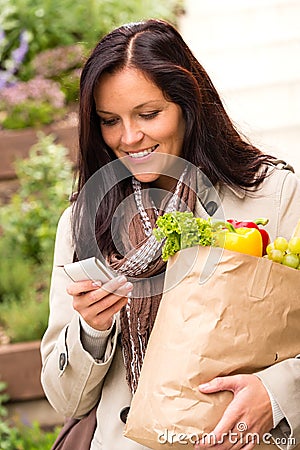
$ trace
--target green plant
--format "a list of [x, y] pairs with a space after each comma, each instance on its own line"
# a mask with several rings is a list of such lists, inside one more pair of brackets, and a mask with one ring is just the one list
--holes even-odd
[[[13, 252], [10, 241], [3, 237], [0, 237], [0, 250], [1, 254], [0, 265], [0, 303], [8, 302], [21, 301], [22, 298], [30, 298], [35, 281], [34, 264], [25, 259], [20, 253], [17, 247]], [[3, 316], [0, 314], [1, 320]]]
[[53, 49], [46, 50], [38, 54], [33, 60], [32, 64], [35, 74], [44, 78], [49, 78], [59, 83], [61, 89], [65, 96], [66, 104], [78, 101], [79, 91], [79, 84], [80, 76], [86, 50], [84, 48], [82, 44], [73, 44], [73, 45], [57, 47]]
[[13, 82], [17, 79], [15, 76], [22, 64], [28, 52], [30, 37], [26, 30], [18, 28], [18, 22], [13, 17], [17, 10], [10, 0], [0, 0], [0, 12], [1, 10], [0, 19], [0, 89]]
[[[150, 18], [162, 18], [170, 21], [176, 23], [178, 13], [181, 9], [181, 0], [166, 0], [163, 2], [154, 2], [151, 0], [128, 0], [125, 2], [121, 0], [89, 0], [89, 8], [85, 8], [83, 4], [77, 10], [86, 21], [90, 15], [89, 25], [82, 36], [82, 41], [86, 43], [87, 47], [94, 46], [99, 38], [110, 31], [115, 27], [126, 23], [138, 21]], [[94, 14], [90, 14], [90, 7]]]
[[54, 135], [45, 136], [41, 132], [37, 144], [30, 149], [29, 158], [16, 162], [16, 171], [19, 181], [19, 189], [13, 196], [9, 204], [2, 207], [0, 213], [1, 232], [0, 241], [0, 319], [1, 333], [11, 342], [29, 341], [36, 340], [41, 338], [47, 326], [49, 285], [53, 251], [57, 223], [60, 215], [68, 204], [68, 194], [71, 189], [72, 165], [67, 156], [66, 148], [54, 142]]
[[51, 135], [46, 136], [40, 132], [38, 142], [30, 150], [28, 159], [16, 161], [16, 171], [20, 185], [19, 189], [13, 196], [10, 203], [2, 208], [0, 215], [3, 236], [11, 250], [17, 249], [22, 257], [37, 263], [51, 263], [55, 235], [58, 218], [68, 204], [68, 197], [71, 190], [72, 168], [71, 162], [67, 157], [67, 152], [66, 148], [54, 142], [55, 137]]
[[150, 0], [126, 0], [88, 0], [84, 2], [71, 0], [0, 0], [1, 15], [0, 20], [0, 28], [6, 33], [5, 44], [3, 51], [3, 61], [8, 58], [12, 50], [19, 46], [19, 38], [21, 30], [26, 30], [29, 47], [25, 60], [26, 64], [20, 68], [19, 73], [22, 79], [31, 76], [30, 63], [35, 55], [46, 49], [82, 42], [87, 48], [91, 48], [99, 38], [116, 26], [129, 22], [140, 20], [151, 17], [159, 17], [175, 22], [183, 0], [166, 0], [162, 2], [154, 2]]
[[10, 343], [35, 341], [36, 340], [40, 340], [43, 335], [46, 331], [49, 311], [48, 304], [48, 297], [47, 292], [44, 292], [44, 297], [41, 301], [37, 301], [32, 295], [29, 299], [23, 299], [20, 301], [6, 302], [0, 305], [1, 322], [6, 335], [8, 338]]
[[1, 123], [2, 127], [5, 129], [21, 129], [31, 127], [37, 127], [43, 125], [51, 124], [53, 122], [57, 119], [62, 118], [64, 114], [64, 110], [59, 110], [52, 107], [50, 103], [44, 102], [35, 102], [34, 100], [30, 100], [17, 105], [13, 106], [9, 112], [7, 112]]
[[8, 413], [5, 404], [8, 400], [8, 395], [4, 393], [6, 387], [6, 383], [0, 381], [0, 450], [16, 450], [18, 447], [15, 446], [16, 441], [17, 437], [17, 430], [9, 425], [7, 418]]
[[7, 394], [4, 392], [6, 388], [6, 383], [0, 381], [0, 419], [2, 419], [6, 417], [7, 415], [7, 410], [4, 405], [8, 400], [9, 399], [8, 394]]
[[4, 392], [6, 387], [5, 383], [0, 382], [0, 450], [50, 450], [52, 445], [56, 438], [61, 428], [56, 426], [54, 430], [48, 431], [43, 430], [36, 421], [30, 426], [25, 425], [19, 420], [16, 424], [12, 424], [7, 418], [8, 414], [5, 404], [9, 398]]
[[9, 258], [6, 263], [1, 260], [0, 269], [0, 324], [3, 334], [5, 334], [6, 341], [13, 343], [37, 340], [41, 339], [47, 327], [49, 311], [48, 300], [49, 295], [50, 267], [45, 265], [39, 266], [20, 258], [17, 254], [14, 258]]
[[[115, 27], [125, 23], [137, 21], [152, 17], [164, 18], [176, 24], [177, 16], [181, 10], [182, 0], [166, 0], [162, 2], [154, 2], [150, 0], [128, 0], [124, 2], [120, 0], [88, 0], [84, 2], [69, 0], [0, 0], [0, 92], [7, 88], [11, 91], [8, 95], [11, 100], [19, 98], [12, 83], [18, 85], [20, 80], [30, 82], [34, 76], [53, 79], [59, 83], [61, 92], [65, 94], [67, 103], [76, 102], [78, 98], [79, 76], [78, 72], [69, 73], [72, 69], [81, 67], [83, 63], [83, 58], [103, 35]], [[3, 128], [14, 129], [45, 125], [63, 117], [64, 110], [54, 105], [51, 99], [55, 97], [52, 93], [49, 98], [43, 99], [38, 98], [38, 94], [41, 88], [36, 87], [34, 97], [26, 97], [23, 101], [17, 100], [11, 104], [9, 100], [0, 98], [1, 124]], [[19, 94], [28, 92], [29, 86], [22, 85], [19, 90]]]
[[38, 126], [51, 123], [56, 119], [62, 118], [65, 113], [65, 95], [61, 90], [59, 84], [52, 80], [44, 79], [40, 77], [36, 77], [27, 82], [18, 82], [14, 85], [3, 88], [0, 92], [0, 110], [3, 116], [0, 122], [3, 128], [15, 129]]
[[65, 95], [66, 101], [67, 104], [74, 103], [78, 101], [79, 97], [79, 87], [81, 70], [80, 69], [76, 69], [65, 75], [61, 75], [59, 78], [59, 82], [61, 86], [61, 89]]

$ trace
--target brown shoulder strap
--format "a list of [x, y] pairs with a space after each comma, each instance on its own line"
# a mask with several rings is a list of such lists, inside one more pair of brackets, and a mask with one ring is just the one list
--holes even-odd
[[282, 169], [289, 170], [295, 173], [294, 168], [289, 164], [283, 160], [279, 159], [274, 159], [273, 161], [272, 159], [272, 164], [276, 166], [277, 168]]

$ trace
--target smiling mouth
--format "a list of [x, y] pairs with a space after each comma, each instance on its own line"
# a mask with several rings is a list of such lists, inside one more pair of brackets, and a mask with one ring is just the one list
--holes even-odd
[[152, 153], [159, 145], [158, 143], [150, 148], [139, 152], [127, 152], [128, 155], [132, 158], [141, 158], [146, 156]]

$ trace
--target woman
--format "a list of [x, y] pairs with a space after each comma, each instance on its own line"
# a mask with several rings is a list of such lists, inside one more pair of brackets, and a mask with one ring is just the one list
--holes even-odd
[[[223, 208], [225, 217], [243, 219], [266, 216], [270, 221], [268, 230], [272, 239], [279, 235], [289, 238], [297, 221], [300, 208], [300, 183], [291, 171], [277, 169], [272, 158], [243, 140], [233, 126], [209, 77], [174, 28], [163, 20], [150, 20], [140, 23], [125, 25], [111, 32], [99, 42], [84, 66], [81, 79], [80, 110], [80, 142], [77, 201], [63, 213], [58, 226], [52, 278], [49, 326], [42, 343], [43, 372], [42, 383], [50, 403], [64, 416], [83, 417], [97, 404], [97, 426], [90, 449], [120, 450], [145, 448], [122, 435], [130, 402], [137, 385], [144, 354], [160, 300], [165, 267], [154, 246], [152, 231], [157, 215], [166, 210], [187, 207], [195, 211], [201, 204], [203, 214], [216, 215]], [[300, 440], [300, 361], [297, 357], [282, 362], [255, 375], [241, 375], [218, 378], [199, 388], [206, 393], [229, 389], [235, 396], [215, 430], [217, 436], [235, 429], [238, 422], [246, 422], [249, 432], [264, 433], [271, 432], [277, 436], [292, 436]], [[62, 266], [73, 261], [74, 256], [78, 259], [93, 256], [103, 257], [122, 275], [103, 285], [90, 281], [70, 282]], [[212, 184], [222, 203], [218, 204], [212, 189], [206, 190], [195, 186], [195, 178], [189, 170], [190, 166], [199, 168]], [[217, 448], [230, 449], [232, 445], [226, 437]], [[207, 192], [199, 201], [195, 197], [195, 189]], [[199, 446], [206, 448], [209, 443], [201, 442]], [[141, 279], [141, 283], [131, 283], [130, 281]], [[238, 443], [233, 447], [237, 449], [242, 445]]]

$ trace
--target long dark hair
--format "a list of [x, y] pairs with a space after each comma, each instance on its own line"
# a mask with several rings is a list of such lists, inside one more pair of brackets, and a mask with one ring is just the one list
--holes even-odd
[[[80, 84], [79, 139], [78, 182], [77, 189], [79, 193], [87, 181], [95, 172], [116, 158], [111, 150], [103, 140], [94, 99], [94, 91], [97, 83], [102, 74], [115, 72], [125, 67], [133, 67], [139, 69], [161, 89], [167, 99], [179, 105], [182, 111], [186, 126], [182, 152], [182, 157], [201, 169], [213, 184], [225, 183], [233, 187], [249, 188], [259, 185], [266, 175], [261, 169], [263, 163], [270, 164], [273, 158], [265, 154], [242, 138], [227, 115], [220, 98], [207, 73], [194, 56], [176, 29], [170, 24], [162, 20], [151, 19], [146, 21], [124, 25], [112, 31], [99, 42], [84, 65]], [[100, 224], [100, 233], [104, 234], [108, 229], [114, 210], [121, 199], [122, 190], [116, 187], [112, 196], [106, 203]]]

